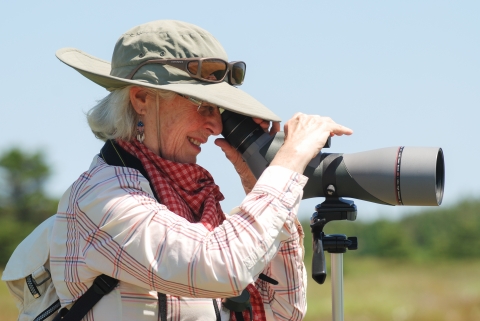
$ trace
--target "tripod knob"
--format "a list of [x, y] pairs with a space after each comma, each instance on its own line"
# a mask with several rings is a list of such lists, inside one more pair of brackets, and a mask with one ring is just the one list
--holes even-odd
[[357, 250], [358, 248], [358, 242], [357, 237], [348, 237], [348, 239], [351, 243], [348, 247], [347, 246], [348, 250]]

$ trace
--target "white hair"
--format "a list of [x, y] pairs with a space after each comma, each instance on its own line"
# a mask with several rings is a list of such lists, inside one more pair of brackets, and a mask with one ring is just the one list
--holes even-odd
[[[121, 139], [127, 141], [134, 139], [136, 132], [137, 123], [139, 118], [130, 101], [130, 89], [134, 86], [128, 86], [121, 89], [114, 90], [104, 98], [98, 101], [96, 105], [86, 113], [88, 123], [92, 131], [97, 138], [105, 141], [109, 139]], [[143, 87], [152, 94], [157, 95], [163, 100], [172, 100], [175, 94], [174, 92]]]

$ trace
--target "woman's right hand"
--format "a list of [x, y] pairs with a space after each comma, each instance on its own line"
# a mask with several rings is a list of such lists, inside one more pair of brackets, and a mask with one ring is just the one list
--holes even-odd
[[286, 167], [299, 173], [303, 173], [307, 165], [320, 151], [324, 146], [328, 138], [335, 135], [350, 135], [354, 132], [351, 129], [336, 123], [331, 118], [314, 115], [308, 115], [300, 113], [296, 113], [284, 126], [285, 138], [284, 143], [275, 156], [270, 165], [276, 165]]

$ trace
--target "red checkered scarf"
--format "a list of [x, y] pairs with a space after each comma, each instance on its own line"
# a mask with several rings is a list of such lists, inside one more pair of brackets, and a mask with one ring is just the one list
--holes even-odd
[[[118, 144], [126, 151], [140, 160], [149, 177], [149, 180], [162, 203], [172, 212], [184, 218], [192, 223], [201, 222], [210, 232], [226, 219], [219, 202], [225, 198], [219, 188], [214, 182], [213, 178], [207, 170], [196, 164], [188, 164], [178, 163], [166, 160], [155, 154], [142, 144], [135, 140], [128, 142], [117, 140]], [[252, 306], [254, 321], [262, 321], [266, 320], [265, 313], [261, 296], [257, 289], [252, 285], [248, 285], [247, 289], [250, 294], [250, 302]], [[248, 311], [243, 311], [244, 320], [250, 320], [250, 316]], [[231, 316], [231, 320], [236, 321], [235, 315], [232, 311]]]

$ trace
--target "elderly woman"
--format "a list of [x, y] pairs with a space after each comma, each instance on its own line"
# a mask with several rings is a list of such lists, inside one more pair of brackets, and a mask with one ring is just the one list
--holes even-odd
[[119, 280], [119, 284], [89, 311], [84, 320], [301, 320], [306, 312], [306, 279], [303, 261], [302, 230], [296, 216], [306, 178], [302, 174], [307, 164], [320, 150], [330, 135], [350, 134], [351, 130], [323, 117], [297, 114], [285, 124], [286, 140], [270, 165], [257, 181], [241, 158], [240, 154], [220, 137], [214, 142], [223, 150], [238, 172], [247, 195], [239, 207], [226, 217], [219, 204], [223, 197], [210, 174], [195, 163], [202, 146], [213, 135], [219, 135], [222, 130], [221, 111], [227, 110], [249, 116], [272, 134], [279, 130], [278, 117], [259, 102], [235, 87], [243, 82], [246, 67], [243, 62], [227, 63], [227, 55], [217, 40], [210, 34], [197, 26], [177, 21], [156, 21], [135, 27], [122, 35], [115, 45], [111, 64], [72, 48], [58, 50], [57, 57], [83, 75], [112, 92], [88, 113], [88, 122], [96, 137], [106, 142], [99, 155], [95, 156], [89, 169], [78, 178], [62, 197], [54, 226], [51, 250], [51, 266], [53, 279], [62, 307], [70, 308], [91, 286], [97, 276], [103, 274]]

